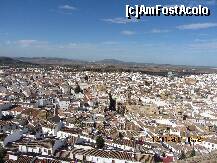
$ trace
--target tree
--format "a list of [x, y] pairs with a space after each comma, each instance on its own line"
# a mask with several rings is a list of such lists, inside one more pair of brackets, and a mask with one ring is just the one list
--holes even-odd
[[166, 155], [164, 151], [162, 154], [162, 157], [166, 157]]
[[103, 137], [99, 136], [96, 138], [96, 142], [97, 148], [102, 149], [105, 145], [105, 139], [104, 141]]
[[96, 122], [94, 120], [93, 127], [96, 128]]
[[4, 163], [4, 158], [6, 154], [6, 150], [4, 149], [2, 145], [0, 145], [0, 163]]
[[187, 119], [187, 115], [183, 115], [183, 120], [186, 120]]
[[120, 131], [119, 133], [119, 138], [121, 141], [124, 137], [124, 136]]
[[112, 111], [116, 111], [116, 100], [112, 98], [111, 92], [110, 94], [109, 92], [109, 101], [110, 99], [109, 110]]
[[124, 116], [126, 109], [126, 105], [125, 107], [122, 103], [118, 103], [117, 112], [117, 113], [122, 115], [123, 116]]
[[190, 157], [192, 157], [196, 156], [196, 152], [194, 148], [193, 148], [191, 152]]
[[186, 159], [186, 155], [184, 151], [182, 149], [181, 154], [179, 158], [179, 160], [183, 160]]
[[154, 155], [154, 162], [162, 162], [163, 160], [156, 152]]
[[74, 92], [77, 94], [81, 92], [83, 95], [83, 91], [79, 85], [77, 84], [76, 88], [75, 88]]
[[86, 74], [84, 78], [87, 82], [89, 78]]
[[17, 121], [18, 120], [22, 118], [21, 114], [18, 114], [16, 117]]
[[23, 118], [25, 119], [20, 119], [20, 122], [19, 122], [21, 126], [29, 125], [27, 124], [29, 123], [27, 119]]

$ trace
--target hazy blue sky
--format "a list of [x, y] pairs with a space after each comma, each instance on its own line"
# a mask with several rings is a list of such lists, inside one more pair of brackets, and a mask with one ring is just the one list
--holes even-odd
[[[180, 64], [203, 65], [217, 66], [217, 5], [216, 0], [121, 0], [0, 0], [0, 56], [16, 56], [33, 57], [37, 56], [70, 58], [88, 60], [98, 60], [108, 58], [120, 59], [126, 61]], [[139, 21], [134, 20], [130, 21], [125, 18], [125, 4], [134, 5], [136, 4], [153, 5], [159, 4], [164, 5], [178, 5], [182, 4], [191, 6], [201, 4], [209, 7], [211, 11], [211, 16], [207, 17], [177, 17], [168, 17], [164, 16], [156, 17], [142, 17]]]

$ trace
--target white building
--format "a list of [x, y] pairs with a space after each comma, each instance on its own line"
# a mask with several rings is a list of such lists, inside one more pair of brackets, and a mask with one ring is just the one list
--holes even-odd
[[201, 143], [202, 146], [205, 147], [208, 151], [209, 149], [209, 153], [210, 152], [214, 150], [217, 150], [217, 143], [216, 139], [209, 139], [211, 140], [206, 140]]

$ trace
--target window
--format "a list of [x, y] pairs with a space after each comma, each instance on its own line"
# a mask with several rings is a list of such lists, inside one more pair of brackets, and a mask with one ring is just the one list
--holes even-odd
[[44, 149], [44, 152], [47, 152], [47, 149]]
[[51, 150], [48, 150], [48, 155], [51, 155]]

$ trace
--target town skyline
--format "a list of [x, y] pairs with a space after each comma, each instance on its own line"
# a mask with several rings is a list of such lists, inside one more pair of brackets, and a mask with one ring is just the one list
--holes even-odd
[[[142, 1], [124, 1], [120, 2], [112, 1], [98, 1], [94, 0], [91, 4], [84, 1], [68, 1], [70, 0], [53, 1], [49, 0], [45, 2], [32, 0], [15, 1], [17, 2], [3, 0], [1, 3], [0, 17], [2, 21], [2, 25], [0, 29], [0, 56], [17, 57], [55, 57], [84, 60], [90, 60], [115, 59], [127, 62], [154, 63], [161, 64], [213, 66], [217, 66], [217, 44], [216, 35], [217, 27], [216, 0], [205, 1], [201, 0], [190, 3], [187, 1], [156, 1], [152, 2]], [[137, 4], [144, 5], [177, 5], [182, 4], [190, 6], [202, 5], [209, 7], [211, 14], [210, 16], [189, 17], [183, 16], [168, 17], [164, 16], [156, 17], [143, 17], [139, 20], [125, 18], [125, 4], [133, 5]]]

